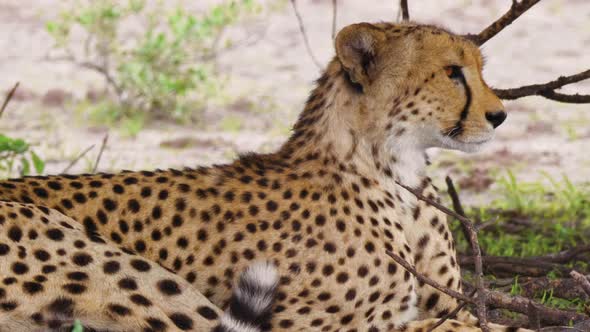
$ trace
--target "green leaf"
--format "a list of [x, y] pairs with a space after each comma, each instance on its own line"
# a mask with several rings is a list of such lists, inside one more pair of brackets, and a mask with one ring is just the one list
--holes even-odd
[[30, 174], [30, 163], [25, 157], [21, 157], [21, 164], [20, 175], [23, 176]]
[[71, 332], [83, 332], [83, 328], [80, 321], [79, 320], [75, 320], [73, 328]]
[[44, 170], [45, 166], [45, 162], [33, 151], [31, 151], [31, 158], [33, 162], [33, 164], [37, 174], [42, 174]]

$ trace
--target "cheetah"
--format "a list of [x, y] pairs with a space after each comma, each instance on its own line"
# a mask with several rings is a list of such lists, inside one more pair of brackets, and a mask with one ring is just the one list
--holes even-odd
[[[184, 279], [158, 265], [143, 259], [124, 248], [119, 248], [97, 234], [86, 234], [80, 224], [55, 210], [40, 206], [0, 201], [0, 242], [0, 274], [3, 278], [0, 293], [0, 331], [71, 331], [76, 318], [83, 323], [85, 331], [202, 331], [225, 332], [256, 332], [270, 314], [270, 306], [278, 278], [273, 266], [263, 262], [253, 264], [242, 273], [232, 298], [232, 305], [225, 315]], [[127, 267], [135, 273], [119, 273]], [[252, 310], [253, 304], [257, 304], [256, 310]]]
[[[425, 172], [427, 148], [434, 147], [474, 152], [494, 137], [494, 130], [507, 118], [503, 105], [482, 78], [483, 59], [477, 46], [469, 40], [437, 27], [412, 23], [359, 23], [342, 28], [335, 40], [335, 53], [308, 99], [290, 137], [276, 153], [243, 155], [230, 164], [180, 170], [126, 171], [116, 174], [94, 174], [27, 177], [0, 182], [0, 200], [50, 207], [71, 219], [88, 238], [100, 237], [121, 251], [152, 266], [151, 272], [124, 265], [116, 275], [159, 279], [175, 274], [193, 288], [219, 309], [227, 307], [238, 273], [257, 260], [273, 261], [280, 276], [271, 322], [264, 327], [273, 331], [422, 331], [458, 305], [456, 300], [422, 283], [390, 259], [385, 251], [392, 251], [412, 264], [418, 271], [454, 290], [461, 291], [461, 279], [453, 239], [444, 214], [413, 196], [395, 182], [417, 189], [425, 196], [439, 201], [435, 186]], [[439, 327], [444, 331], [478, 331], [474, 318], [465, 310]], [[99, 267], [89, 280], [97, 290], [108, 276]], [[40, 274], [55, 283], [68, 282], [65, 275]], [[32, 276], [30, 272], [17, 277], [18, 288]], [[101, 246], [95, 242], [88, 242], [85, 252]], [[154, 297], [166, 296], [166, 290], [154, 289]], [[22, 294], [33, 303], [44, 299]], [[84, 293], [69, 296], [75, 303]], [[16, 226], [20, 232], [27, 232], [24, 225]], [[54, 295], [66, 294], [55, 287]]]

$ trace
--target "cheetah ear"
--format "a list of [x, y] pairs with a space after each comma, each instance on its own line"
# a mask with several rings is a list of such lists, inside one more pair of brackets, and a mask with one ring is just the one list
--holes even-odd
[[336, 37], [335, 42], [336, 55], [347, 72], [352, 82], [359, 84], [364, 88], [368, 87], [374, 78], [376, 69], [375, 61], [379, 44], [385, 40], [386, 36], [382, 31], [370, 24], [366, 23], [360, 23], [347, 26], [340, 31]]

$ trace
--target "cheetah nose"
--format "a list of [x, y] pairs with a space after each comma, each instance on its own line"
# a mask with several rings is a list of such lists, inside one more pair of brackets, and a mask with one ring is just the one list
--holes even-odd
[[506, 118], [508, 114], [504, 111], [495, 111], [493, 112], [486, 112], [485, 116], [488, 121], [492, 124], [494, 128], [496, 128], [502, 124]]

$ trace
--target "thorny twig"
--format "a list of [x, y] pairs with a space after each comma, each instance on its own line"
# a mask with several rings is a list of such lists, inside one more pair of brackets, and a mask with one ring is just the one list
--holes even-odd
[[16, 82], [12, 89], [10, 90], [6, 96], [2, 105], [0, 108], [0, 117], [2, 116], [8, 104], [12, 98], [14, 94], [20, 83], [21, 82]]
[[93, 173], [96, 173], [97, 169], [101, 159], [102, 155], [107, 144], [108, 138], [108, 134], [106, 134], [103, 139], [102, 142], [98, 155], [93, 168]]
[[318, 69], [322, 70], [322, 67], [317, 59], [313, 53], [307, 35], [303, 21], [301, 16], [297, 8], [297, 6], [295, 0], [290, 0], [293, 10], [297, 19], [300, 31], [304, 41], [305, 46], [310, 57]]
[[477, 296], [475, 300], [476, 311], [480, 327], [483, 332], [489, 332], [490, 328], [487, 324], [487, 310], [486, 306], [487, 294], [484, 286], [483, 277], [483, 271], [481, 253], [477, 233], [470, 219], [461, 215], [428, 198], [423, 196], [420, 192], [397, 181], [396, 183], [413, 194], [417, 198], [437, 208], [448, 215], [457, 218], [464, 226], [467, 230], [469, 236], [468, 239], [471, 245], [471, 249], [473, 254], [475, 266], [475, 285], [477, 292]]

